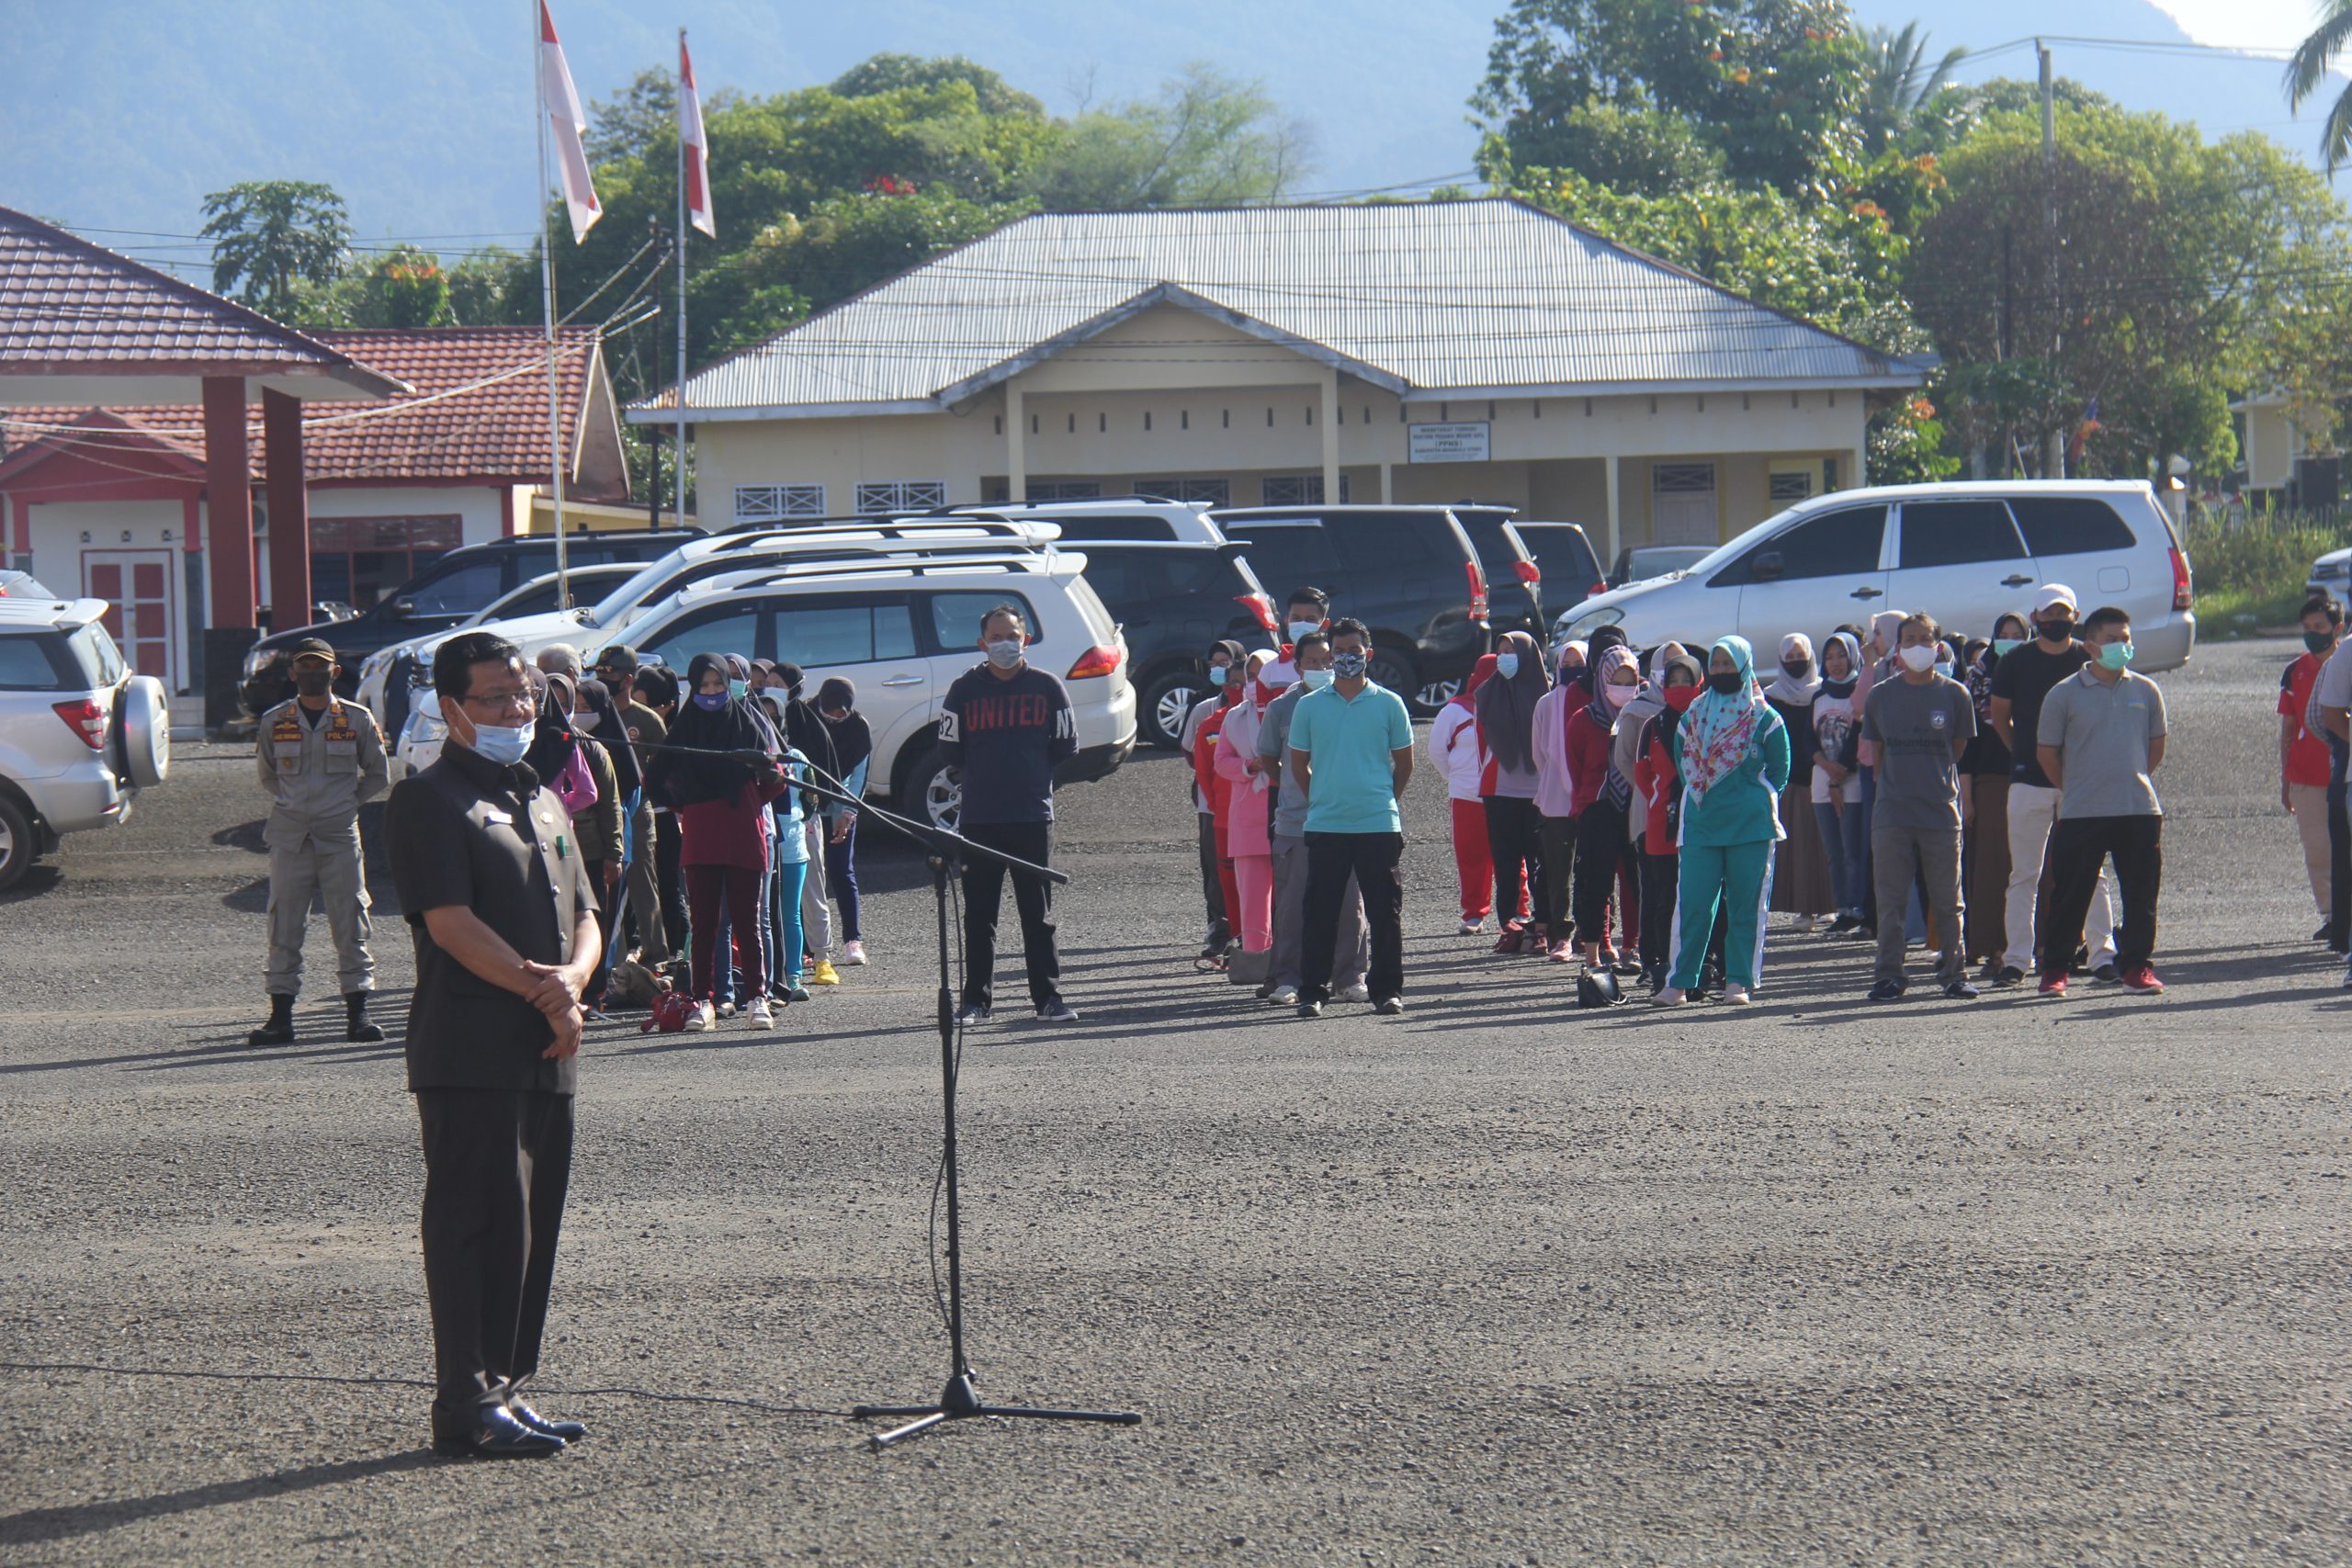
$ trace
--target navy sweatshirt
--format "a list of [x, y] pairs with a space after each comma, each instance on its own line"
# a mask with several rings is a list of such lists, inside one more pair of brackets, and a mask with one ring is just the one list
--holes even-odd
[[1053, 775], [1056, 765], [1077, 752], [1075, 723], [1067, 689], [1058, 678], [1030, 666], [1009, 679], [1000, 679], [984, 661], [957, 677], [944, 698], [938, 737], [948, 761], [960, 769], [962, 791], [961, 822], [969, 825], [1047, 822], [1053, 819]]

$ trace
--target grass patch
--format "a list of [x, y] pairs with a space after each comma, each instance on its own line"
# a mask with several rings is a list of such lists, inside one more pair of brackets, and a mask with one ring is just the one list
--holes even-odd
[[2243, 511], [2192, 506], [2181, 539], [2192, 564], [2200, 636], [2224, 637], [2254, 635], [2259, 628], [2294, 625], [2312, 563], [2320, 555], [2352, 545], [2352, 521], [2331, 513], [2288, 511]]

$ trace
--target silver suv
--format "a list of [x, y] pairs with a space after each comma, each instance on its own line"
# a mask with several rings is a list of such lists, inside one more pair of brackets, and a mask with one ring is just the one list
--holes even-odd
[[130, 673], [103, 621], [111, 607], [102, 599], [35, 600], [0, 597], [0, 891], [11, 886], [66, 833], [112, 827], [128, 818], [139, 790], [162, 783], [169, 767], [169, 695], [160, 680]]

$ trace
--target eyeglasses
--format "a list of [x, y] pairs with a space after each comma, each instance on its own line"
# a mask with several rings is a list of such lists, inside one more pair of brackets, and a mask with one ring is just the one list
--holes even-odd
[[534, 697], [527, 688], [516, 687], [465, 695], [461, 700], [464, 705], [507, 712], [529, 712], [534, 705]]

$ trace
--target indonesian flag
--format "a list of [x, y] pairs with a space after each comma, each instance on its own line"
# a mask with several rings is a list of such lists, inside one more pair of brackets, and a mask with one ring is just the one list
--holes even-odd
[[716, 225], [707, 175], [707, 148], [695, 77], [683, 30], [680, 39], [679, 133], [683, 152], [684, 201], [690, 223], [707, 235], [716, 239]]
[[546, 0], [540, 0], [542, 99], [548, 118], [560, 176], [576, 244], [602, 216], [582, 145], [585, 119]]

